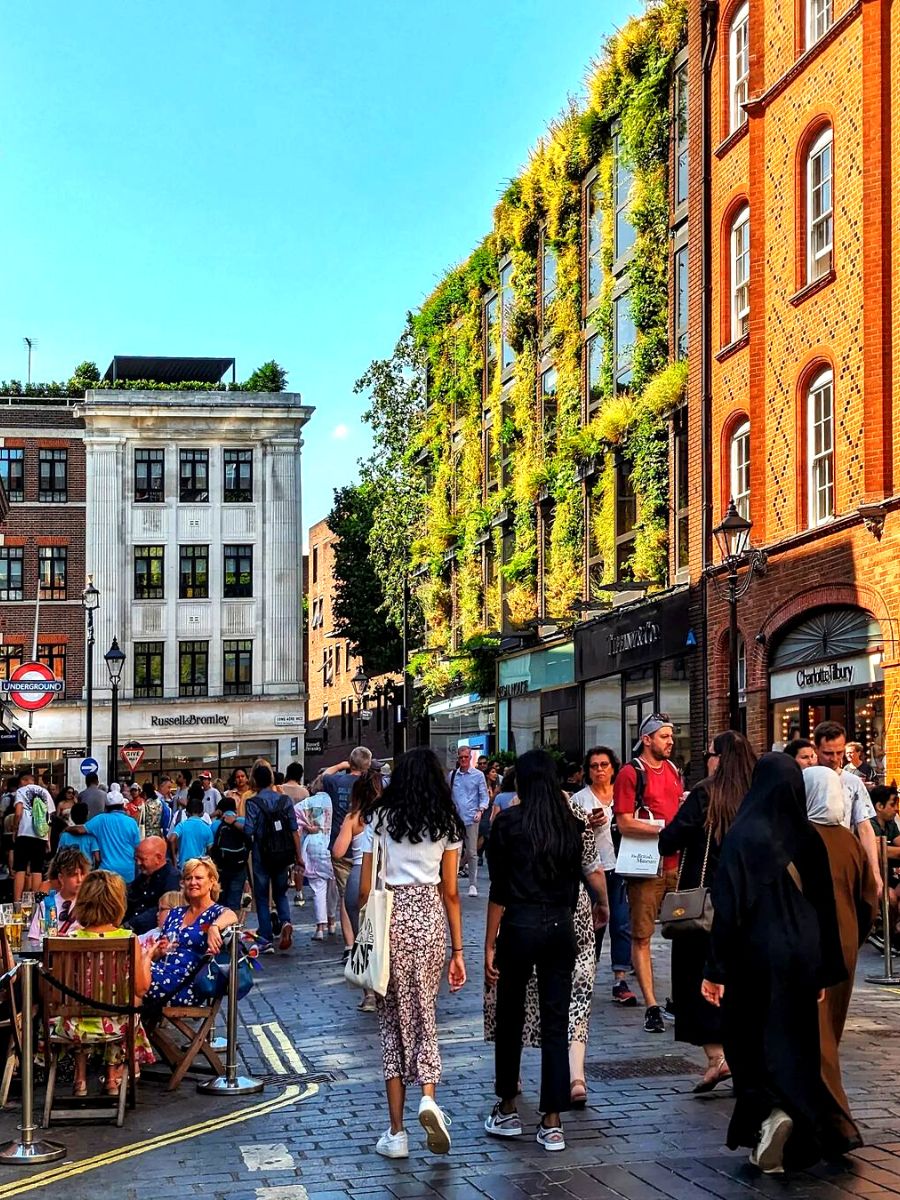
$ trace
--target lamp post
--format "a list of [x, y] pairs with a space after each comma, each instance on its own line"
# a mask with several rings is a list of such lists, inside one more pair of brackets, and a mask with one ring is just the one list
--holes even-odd
[[104, 656], [111, 685], [112, 695], [110, 743], [108, 766], [107, 784], [109, 787], [116, 777], [116, 764], [118, 752], [118, 690], [125, 659], [125, 655], [118, 644], [117, 638], [113, 637], [112, 644]]
[[740, 717], [738, 669], [739, 632], [737, 616], [737, 603], [749, 589], [755, 573], [764, 573], [767, 561], [766, 551], [750, 546], [752, 522], [738, 513], [732, 497], [723, 520], [713, 531], [725, 571], [724, 587], [719, 575], [719, 568], [712, 565], [706, 568], [706, 575], [712, 579], [718, 593], [725, 598], [729, 606], [729, 728], [736, 731], [740, 729]]
[[93, 663], [93, 649], [95, 644], [94, 623], [94, 613], [99, 606], [100, 593], [93, 583], [93, 575], [87, 575], [87, 585], [82, 593], [81, 599], [87, 622], [86, 651], [86, 709], [85, 732], [85, 757], [92, 757], [92, 715]]
[[367, 691], [369, 682], [369, 678], [366, 674], [361, 664], [351, 679], [351, 684], [357, 701], [358, 709], [358, 737], [357, 744], [362, 745], [362, 708], [365, 702], [368, 698]]

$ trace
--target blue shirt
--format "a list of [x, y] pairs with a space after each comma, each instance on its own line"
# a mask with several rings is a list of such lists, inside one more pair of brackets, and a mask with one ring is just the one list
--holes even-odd
[[132, 882], [136, 874], [135, 851], [141, 839], [139, 827], [136, 821], [121, 809], [115, 809], [97, 815], [89, 820], [85, 826], [86, 830], [96, 838], [101, 855], [100, 868], [118, 873], [128, 883]]
[[201, 817], [189, 817], [178, 825], [173, 832], [177, 842], [177, 856], [179, 868], [183, 868], [184, 864], [191, 858], [203, 857], [212, 843], [214, 836], [210, 825], [205, 822]]
[[448, 776], [448, 780], [451, 784], [452, 797], [460, 817], [465, 825], [475, 823], [478, 810], [486, 810], [491, 804], [483, 772], [471, 766], [467, 772], [456, 768]]
[[58, 845], [59, 850], [69, 847], [74, 847], [80, 850], [88, 859], [93, 868], [94, 863], [93, 854], [100, 851], [99, 843], [94, 835], [87, 833], [82, 835], [74, 834], [66, 831], [61, 834]]

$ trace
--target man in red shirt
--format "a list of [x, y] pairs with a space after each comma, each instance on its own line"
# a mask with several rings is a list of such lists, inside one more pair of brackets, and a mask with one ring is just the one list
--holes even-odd
[[[644, 720], [639, 729], [639, 740], [634, 749], [638, 768], [629, 763], [619, 771], [614, 784], [614, 811], [620, 835], [658, 839], [660, 826], [653, 821], [672, 822], [685, 792], [681, 774], [671, 760], [674, 744], [674, 726], [665, 714], [654, 714]], [[632, 960], [646, 1008], [644, 1027], [647, 1032], [664, 1032], [665, 1024], [654, 990], [650, 942], [664, 895], [676, 887], [678, 859], [677, 855], [662, 859], [660, 874], [652, 878], [626, 880], [631, 919], [632, 945]], [[642, 807], [636, 812], [637, 769], [642, 769], [643, 786]]]

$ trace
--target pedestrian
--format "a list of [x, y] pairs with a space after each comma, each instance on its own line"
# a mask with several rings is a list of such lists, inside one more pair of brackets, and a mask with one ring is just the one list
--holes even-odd
[[[189, 797], [185, 811], [186, 817], [174, 827], [168, 839], [173, 858], [179, 870], [183, 870], [185, 863], [190, 859], [205, 857], [214, 840], [211, 825], [204, 820], [203, 796], [195, 794]], [[200, 786], [196, 781], [189, 786], [199, 790]]]
[[254, 794], [247, 802], [244, 830], [251, 843], [251, 864], [261, 952], [274, 953], [272, 922], [269, 906], [270, 887], [275, 909], [281, 922], [279, 949], [285, 951], [291, 947], [293, 936], [290, 907], [287, 894], [291, 865], [302, 860], [296, 814], [288, 796], [274, 792], [272, 768], [260, 763], [252, 768], [251, 777]]
[[826, 847], [834, 895], [846, 980], [826, 988], [824, 1000], [819, 1006], [819, 1023], [823, 1079], [834, 1101], [834, 1108], [828, 1136], [833, 1157], [863, 1145], [861, 1135], [851, 1115], [841, 1076], [839, 1047], [853, 990], [858, 952], [871, 931], [877, 911], [877, 887], [866, 856], [859, 842], [843, 825], [844, 798], [840, 783], [831, 769], [817, 766], [803, 772], [808, 817]]
[[200, 773], [199, 780], [203, 788], [203, 812], [211, 818], [219, 807], [222, 797], [221, 793], [214, 785], [211, 771], [205, 770]]
[[[357, 779], [372, 767], [372, 753], [367, 747], [358, 746], [352, 750], [348, 759], [325, 769], [321, 774], [321, 785], [332, 800], [332, 821], [330, 844], [332, 850], [338, 834], [349, 809], [352, 789]], [[344, 902], [347, 883], [352, 867], [352, 858], [348, 852], [342, 859], [333, 860], [334, 882], [329, 915], [329, 931], [333, 931], [337, 917], [340, 916], [345, 947], [344, 960], [348, 959], [353, 943], [353, 932]]]
[[754, 769], [750, 789], [723, 844], [712, 895], [714, 912], [709, 955], [701, 992], [710, 1003], [723, 1006], [723, 1046], [732, 1074], [736, 1101], [727, 1135], [728, 1148], [751, 1147], [750, 1163], [768, 1174], [809, 1166], [832, 1153], [826, 1138], [838, 1108], [822, 1079], [818, 1004], [827, 988], [846, 979], [827, 852], [823, 841], [808, 820], [802, 772], [787, 754], [776, 752], [761, 755]]
[[308, 797], [293, 805], [301, 836], [301, 852], [304, 874], [310, 885], [313, 895], [316, 928], [312, 936], [313, 941], [325, 941], [328, 928], [328, 891], [334, 879], [331, 848], [332, 816], [332, 800], [325, 790], [313, 797]]
[[[577, 909], [586, 905], [588, 928], [586, 943], [592, 985], [595, 960], [591, 904], [582, 885], [585, 878], [599, 897], [593, 911], [597, 925], [608, 919], [604, 875], [592, 834], [581, 811], [571, 805], [560, 787], [555, 762], [544, 750], [533, 750], [521, 756], [516, 763], [519, 803], [497, 816], [492, 831], [491, 881], [485, 939], [485, 982], [496, 987], [495, 1088], [498, 1099], [484, 1125], [489, 1134], [502, 1137], [521, 1136], [522, 1127], [516, 1106], [528, 987], [532, 972], [536, 972], [541, 1044], [541, 1119], [536, 1141], [548, 1152], [566, 1148], [561, 1114], [572, 1106], [574, 1085], [585, 1081], [570, 1077], [570, 1027], [573, 980], [579, 949]], [[585, 994], [586, 1015], [577, 1036], [586, 1042], [592, 988]], [[574, 1102], [584, 1103], [585, 1091]]]
[[468, 875], [469, 883], [468, 896], [477, 897], [479, 823], [483, 814], [490, 806], [490, 798], [483, 772], [472, 766], [472, 752], [469, 746], [461, 746], [458, 750], [456, 767], [449, 774], [450, 791], [458, 814], [465, 828], [465, 836], [462, 873]]
[[21, 772], [18, 788], [15, 793], [14, 816], [14, 881], [13, 900], [19, 903], [25, 890], [36, 892], [41, 890], [44, 867], [50, 848], [50, 820], [55, 810], [54, 800], [46, 788], [35, 782], [34, 774], [28, 770]]
[[[623, 836], [640, 837], [655, 845], [660, 832], [660, 820], [665, 826], [674, 818], [684, 793], [683, 781], [677, 767], [670, 761], [674, 745], [674, 726], [667, 714], [653, 714], [642, 722], [634, 749], [635, 757], [618, 772], [614, 785], [614, 810], [619, 833]], [[644, 1030], [655, 1033], [664, 1033], [665, 1022], [655, 994], [651, 949], [651, 940], [664, 895], [675, 887], [677, 875], [677, 855], [662, 857], [660, 874], [651, 878], [630, 878], [627, 883], [632, 939], [632, 960], [645, 1007]], [[651, 819], [639, 816], [639, 812], [648, 813]]]
[[84, 826], [73, 826], [70, 831], [75, 834], [86, 833], [93, 835], [100, 849], [100, 868], [121, 875], [126, 884], [132, 883], [136, 873], [135, 853], [141, 840], [138, 824], [124, 811], [124, 797], [117, 785], [113, 784], [108, 792], [105, 811], [88, 820]]
[[863, 745], [858, 742], [848, 742], [845, 749], [845, 756], [844, 771], [858, 776], [869, 791], [875, 786], [876, 780], [875, 771], [871, 764], [865, 761], [865, 751]]
[[247, 801], [255, 794], [248, 772], [242, 767], [236, 767], [229, 782], [228, 790], [236, 800], [238, 816], [245, 817]]
[[[597, 855], [604, 870], [608, 903], [611, 958], [614, 981], [612, 991], [613, 1001], [621, 1007], [635, 1007], [638, 1000], [628, 984], [628, 974], [632, 967], [630, 916], [625, 880], [615, 873], [616, 852], [612, 832], [614, 781], [620, 767], [619, 760], [611, 748], [597, 745], [586, 752], [581, 776], [588, 779], [588, 785], [573, 794], [572, 800], [585, 814], [594, 837]], [[596, 930], [595, 957], [599, 962], [606, 926]]]
[[[377, 1141], [376, 1152], [387, 1158], [407, 1158], [409, 1151], [404, 1115], [407, 1086], [418, 1085], [423, 1090], [417, 1116], [426, 1133], [428, 1150], [445, 1155], [450, 1149], [448, 1122], [435, 1099], [442, 1067], [437, 1035], [436, 1004], [446, 956], [446, 928], [449, 924], [451, 956], [446, 976], [452, 993], [466, 982], [460, 905], [457, 887], [459, 853], [463, 827], [436, 755], [427, 747], [415, 747], [399, 757], [372, 819], [373, 839], [382, 839], [386, 852], [384, 879], [394, 895], [390, 926], [390, 974], [386, 993], [378, 1002], [383, 1064], [390, 1125]], [[372, 884], [374, 846], [363, 855], [359, 904], [366, 904]]]
[[175, 783], [176, 788], [175, 797], [178, 803], [183, 806], [187, 803], [189, 788], [192, 781], [192, 772], [188, 769], [183, 769], [176, 772]]
[[515, 765], [505, 768], [500, 788], [494, 797], [491, 807], [490, 819], [492, 823], [498, 815], [512, 804], [517, 803]]
[[89, 813], [88, 820], [105, 811], [107, 793], [105, 788], [100, 786], [98, 774], [92, 772], [86, 776], [85, 781], [86, 786], [79, 794], [79, 799], [88, 805]]
[[145, 837], [157, 837], [165, 839], [168, 835], [172, 819], [171, 809], [164, 797], [158, 794], [151, 783], [144, 784], [143, 831]]
[[[750, 787], [756, 755], [747, 739], [740, 733], [728, 730], [715, 736], [709, 750], [709, 776], [692, 789], [673, 820], [659, 835], [659, 849], [665, 855], [681, 852], [678, 891], [713, 886], [723, 842]], [[702, 1078], [693, 1090], [695, 1094], [706, 1094], [731, 1076], [722, 1043], [722, 1011], [702, 997], [701, 988], [709, 947], [709, 934], [702, 931], [678, 932], [672, 939], [672, 981], [676, 1040], [703, 1047], [707, 1058], [707, 1067]]]
[[222, 904], [231, 909], [238, 910], [246, 884], [250, 847], [244, 828], [244, 818], [237, 816], [236, 801], [233, 795], [225, 794], [220, 802], [220, 817], [212, 822], [213, 842], [208, 852], [219, 870]]
[[283, 792], [289, 796], [295, 805], [308, 796], [310, 791], [303, 785], [304, 771], [303, 765], [297, 761], [293, 761], [286, 766], [285, 778], [282, 788]]
[[[382, 777], [376, 770], [370, 770], [358, 777], [351, 792], [350, 808], [332, 850], [333, 857], [338, 860], [346, 856], [349, 850], [353, 865], [347, 882], [345, 894], [345, 905], [355, 938], [358, 933], [359, 915], [359, 896], [364, 852], [372, 850], [371, 816], [378, 805], [383, 790]], [[376, 1012], [375, 992], [364, 988], [364, 994], [358, 1006], [359, 1011]]]
[[818, 763], [814, 743], [809, 739], [797, 737], [785, 745], [784, 752], [795, 759], [799, 767], [803, 770]]
[[61, 833], [58, 844], [58, 851], [70, 848], [76, 848], [82, 853], [89, 863], [91, 869], [99, 866], [100, 860], [100, 849], [96, 838], [91, 834], [85, 833], [78, 835], [71, 832], [72, 826], [84, 826], [88, 819], [88, 805], [80, 800], [70, 810], [70, 819], [65, 830]]
[[834, 721], [823, 721], [813, 729], [813, 740], [819, 765], [829, 767], [837, 773], [844, 790], [845, 799], [844, 826], [856, 834], [866, 853], [877, 883], [880, 897], [882, 885], [877, 840], [871, 824], [875, 811], [868, 792], [861, 778], [857, 775], [844, 769], [846, 742], [846, 733], [843, 726]]

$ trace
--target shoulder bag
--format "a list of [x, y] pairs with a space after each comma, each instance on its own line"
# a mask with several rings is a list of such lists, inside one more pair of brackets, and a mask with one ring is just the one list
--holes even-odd
[[359, 913], [358, 932], [344, 971], [345, 977], [350, 983], [384, 996], [387, 990], [390, 974], [390, 926], [393, 903], [393, 893], [386, 884], [387, 843], [388, 835], [386, 821], [383, 817], [383, 826], [373, 848], [372, 887], [365, 905]]
[[[650, 837], [625, 834], [620, 836], [615, 869], [617, 876], [628, 879], [645, 879], [657, 877], [659, 873], [660, 855], [657, 842]], [[655, 822], [650, 811], [643, 803], [645, 784], [642, 766], [635, 759], [631, 764], [635, 772], [635, 797], [634, 816], [652, 823], [656, 823], [661, 829], [665, 823], [660, 820]]]
[[671, 939], [685, 933], [709, 932], [712, 926], [713, 912], [710, 890], [704, 885], [711, 843], [712, 831], [710, 827], [707, 838], [699, 885], [695, 888], [682, 891], [680, 886], [687, 850], [682, 853], [675, 890], [666, 894], [663, 899], [660, 912], [661, 932], [663, 937]]

